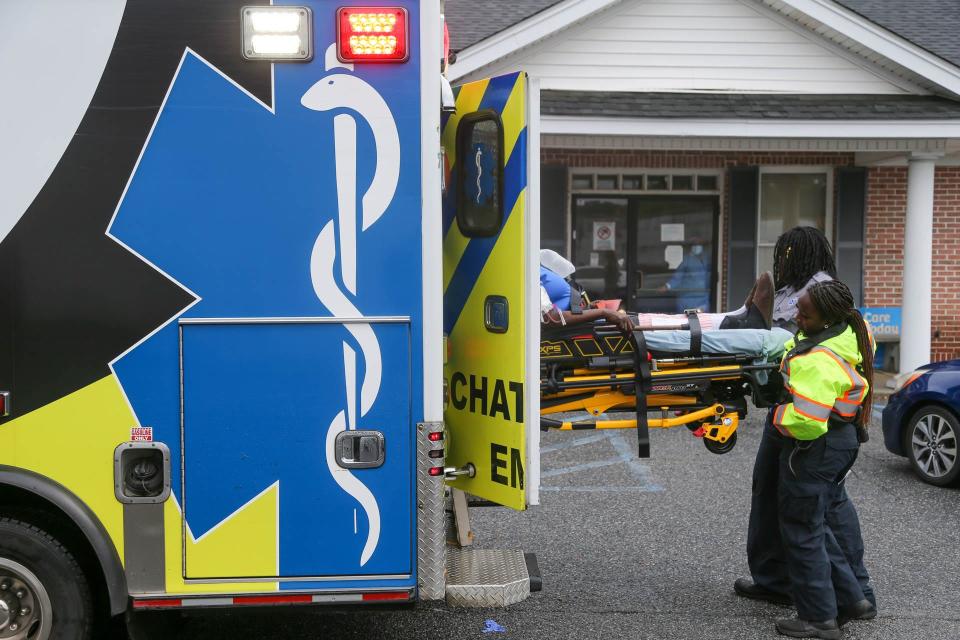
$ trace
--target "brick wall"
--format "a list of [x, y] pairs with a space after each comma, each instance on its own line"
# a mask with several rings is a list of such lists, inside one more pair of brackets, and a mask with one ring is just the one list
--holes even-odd
[[707, 169], [737, 166], [790, 165], [853, 165], [854, 154], [820, 153], [735, 152], [689, 151], [601, 150], [584, 150], [545, 148], [541, 150], [542, 164], [564, 164], [570, 167], [627, 168], [636, 167], [682, 169]]
[[[876, 167], [868, 171], [868, 210], [867, 215], [864, 280], [865, 286], [865, 305], [870, 306], [900, 306], [902, 301], [903, 239], [906, 207], [907, 167]], [[940, 167], [935, 173], [932, 291], [931, 360], [936, 361], [960, 357], [960, 261], [957, 249], [960, 244], [960, 167]]]
[[960, 194], [960, 167], [940, 167], [935, 172], [935, 197], [934, 202], [932, 327], [931, 359], [937, 361], [960, 357], [960, 269]]
[[904, 221], [906, 204], [907, 167], [876, 167], [868, 170], [868, 187], [864, 261], [864, 298], [865, 306], [881, 307], [901, 305], [901, 297]]

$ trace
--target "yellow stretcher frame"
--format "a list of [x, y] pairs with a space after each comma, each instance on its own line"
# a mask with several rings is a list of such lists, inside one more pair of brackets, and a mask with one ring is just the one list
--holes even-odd
[[[551, 420], [550, 415], [579, 411], [598, 417], [615, 410], [638, 410], [637, 394], [624, 392], [622, 388], [644, 384], [637, 370], [619, 367], [614, 370], [576, 368], [564, 373], [561, 388], [550, 389], [549, 383], [541, 383], [541, 428], [545, 430], [638, 429], [641, 415], [627, 419], [597, 420]], [[705, 401], [697, 389], [682, 393], [647, 393], [642, 407], [646, 428], [667, 429], [685, 425], [698, 437], [702, 438], [709, 451], [720, 454], [728, 452], [735, 446], [737, 430], [745, 407], [732, 406], [720, 401]], [[689, 366], [680, 359], [650, 359], [646, 385], [649, 390], [670, 381], [694, 378], [714, 382], [743, 380], [746, 387], [756, 392], [757, 386], [749, 373], [757, 369], [774, 370], [776, 366], [725, 364], [714, 366]], [[660, 411], [661, 417], [646, 416]]]

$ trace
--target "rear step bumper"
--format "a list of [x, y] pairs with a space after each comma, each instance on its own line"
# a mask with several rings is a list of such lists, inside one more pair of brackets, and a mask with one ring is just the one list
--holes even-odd
[[535, 555], [516, 550], [500, 550], [468, 548], [449, 548], [447, 558], [446, 603], [455, 607], [503, 607], [520, 602], [528, 597], [530, 592], [542, 590], [542, 581]]

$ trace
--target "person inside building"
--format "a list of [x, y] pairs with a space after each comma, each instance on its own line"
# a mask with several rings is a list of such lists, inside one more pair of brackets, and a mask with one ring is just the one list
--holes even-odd
[[798, 336], [788, 342], [781, 367], [787, 399], [769, 412], [753, 474], [753, 493], [748, 538], [748, 558], [753, 580], [738, 579], [733, 587], [739, 595], [796, 606], [797, 618], [776, 620], [778, 632], [793, 637], [840, 638], [839, 626], [852, 619], [868, 619], [876, 616], [876, 603], [863, 560], [863, 543], [856, 511], [845, 492], [844, 479], [856, 460], [860, 443], [865, 441], [872, 393], [874, 344], [869, 329], [855, 305], [850, 288], [837, 280], [829, 280], [809, 285], [796, 301]]
[[702, 240], [698, 238], [692, 238], [693, 243], [667, 283], [657, 290], [662, 293], [669, 291], [676, 292], [676, 312], [683, 313], [689, 309], [698, 309], [705, 310], [710, 308], [710, 278], [712, 273], [711, 266], [712, 262], [709, 252], [705, 251]]

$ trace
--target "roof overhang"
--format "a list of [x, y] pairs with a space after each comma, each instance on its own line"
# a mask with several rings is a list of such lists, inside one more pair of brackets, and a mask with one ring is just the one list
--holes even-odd
[[509, 28], [467, 48], [458, 53], [456, 62], [450, 66], [448, 77], [453, 81], [525, 48], [577, 23], [592, 15], [618, 4], [624, 0], [566, 0], [518, 23]]
[[[953, 94], [960, 95], [960, 68], [936, 56], [831, 0], [758, 0], [770, 7], [786, 6], [807, 16], [827, 30], [834, 31]], [[566, 0], [516, 24], [509, 28], [465, 49], [458, 54], [457, 62], [449, 67], [448, 78], [456, 80], [517, 52], [618, 4], [624, 0]]]
[[960, 96], [960, 68], [942, 59], [831, 0], [760, 0], [768, 5], [784, 4], [802, 13], [826, 27], [835, 31], [955, 94]]
[[926, 120], [797, 120], [758, 119], [754, 120], [665, 118], [661, 119], [604, 118], [573, 116], [541, 116], [541, 131], [546, 134], [578, 134], [612, 136], [735, 137], [768, 138], [861, 138], [884, 139], [919, 138], [960, 138], [960, 121]]

